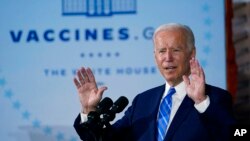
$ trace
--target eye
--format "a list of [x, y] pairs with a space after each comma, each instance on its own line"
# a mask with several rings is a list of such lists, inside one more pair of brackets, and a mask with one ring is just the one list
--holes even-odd
[[173, 51], [176, 52], [180, 52], [182, 50], [178, 48], [174, 48]]
[[166, 50], [159, 50], [160, 55], [161, 54], [166, 52]]

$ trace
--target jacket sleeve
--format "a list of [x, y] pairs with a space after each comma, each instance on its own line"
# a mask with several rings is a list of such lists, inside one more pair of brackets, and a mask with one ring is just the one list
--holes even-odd
[[74, 122], [74, 127], [81, 140], [86, 141], [97, 141], [99, 137], [98, 138], [97, 133], [95, 133], [93, 132], [91, 127], [86, 125], [87, 124], [81, 123], [81, 120], [80, 113], [76, 118]]
[[[74, 125], [74, 127], [81, 140], [86, 141], [96, 141], [101, 139], [103, 141], [118, 141], [116, 140], [122, 141], [126, 141], [131, 139], [131, 134], [130, 132], [131, 124], [130, 120], [131, 121], [133, 110], [133, 106], [130, 106], [126, 111], [124, 116], [109, 127], [102, 128], [101, 130], [96, 129], [96, 127], [92, 127], [92, 125], [89, 129], [88, 126], [84, 125], [84, 123], [80, 123], [81, 121], [80, 113], [75, 120]], [[136, 99], [132, 102], [135, 103]]]
[[212, 89], [208, 88], [206, 91], [207, 94], [209, 94], [210, 100], [210, 104], [204, 113], [201, 114], [201, 119], [204, 125], [208, 131], [212, 140], [217, 141], [229, 141], [230, 139], [231, 131], [232, 127], [236, 124], [236, 121], [233, 116], [232, 105], [232, 99], [230, 93], [224, 90], [218, 88]]

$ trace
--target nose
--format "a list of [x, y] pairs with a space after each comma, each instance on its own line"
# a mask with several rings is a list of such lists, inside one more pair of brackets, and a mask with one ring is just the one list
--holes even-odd
[[171, 50], [167, 50], [164, 55], [164, 60], [168, 62], [174, 61], [173, 60], [173, 52], [172, 54]]

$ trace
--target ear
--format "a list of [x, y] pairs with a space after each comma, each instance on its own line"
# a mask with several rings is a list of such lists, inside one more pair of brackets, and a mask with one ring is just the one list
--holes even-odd
[[196, 47], [195, 47], [192, 49], [191, 56], [189, 57], [194, 58], [195, 58], [196, 54]]
[[155, 49], [155, 47], [153, 51], [154, 61], [156, 65], [158, 65], [157, 58], [157, 53]]
[[156, 61], [156, 53], [155, 49], [153, 51], [154, 57], [155, 63]]
[[155, 60], [156, 58], [156, 50], [154, 46], [153, 52]]

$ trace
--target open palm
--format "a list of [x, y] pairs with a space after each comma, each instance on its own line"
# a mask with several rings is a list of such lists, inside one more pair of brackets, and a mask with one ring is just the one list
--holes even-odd
[[192, 58], [190, 61], [191, 78], [186, 77], [188, 76], [183, 76], [183, 79], [186, 85], [186, 87], [187, 95], [197, 104], [201, 102], [206, 98], [205, 93], [205, 76], [204, 72], [202, 68], [199, 64], [199, 63], [196, 59]]
[[91, 111], [95, 111], [96, 109], [96, 107], [102, 98], [102, 96], [103, 92], [108, 88], [106, 87], [102, 87], [98, 89], [95, 79], [95, 78], [91, 70], [92, 69], [86, 68], [88, 69], [82, 68], [81, 69], [77, 71], [77, 77], [79, 78], [74, 78], [74, 83], [77, 89], [80, 100], [82, 107], [82, 112], [86, 113], [87, 114]]

